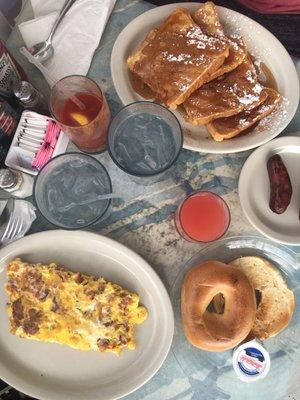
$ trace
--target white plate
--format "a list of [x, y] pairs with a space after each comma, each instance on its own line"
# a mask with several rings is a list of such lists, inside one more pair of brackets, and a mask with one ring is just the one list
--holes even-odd
[[[287, 100], [281, 112], [277, 112], [264, 129], [258, 125], [251, 133], [221, 142], [216, 142], [212, 139], [203, 126], [194, 126], [184, 121], [180, 113], [175, 112], [184, 130], [184, 148], [200, 152], [215, 153], [226, 153], [244, 151], [258, 146], [269, 141], [280, 133], [292, 119], [297, 109], [299, 98], [299, 83], [295, 67], [288, 53], [279, 41], [268, 31], [256, 22], [241, 14], [223, 7], [217, 7], [220, 19], [228, 33], [237, 33], [243, 36], [250, 52], [258, 59], [267, 65], [275, 77], [279, 91]], [[126, 63], [127, 58], [152, 28], [160, 24], [175, 8], [184, 7], [192, 11], [198, 8], [200, 3], [177, 3], [154, 8], [137, 17], [126, 26], [120, 34], [115, 42], [111, 57], [111, 74], [116, 91], [124, 105], [143, 99], [134, 92], [129, 81]]]
[[[300, 154], [300, 137], [282, 137], [270, 142], [253, 152], [246, 161], [242, 169], [239, 180], [239, 195], [242, 208], [250, 223], [259, 231], [266, 236], [278, 242], [291, 245], [300, 245], [300, 222], [299, 218], [300, 202], [300, 181], [299, 176]], [[271, 211], [269, 207], [269, 202], [270, 188], [267, 167], [267, 162], [270, 156], [278, 153], [280, 154], [290, 176], [293, 192], [290, 205], [284, 213], [279, 215]]]
[[[80, 231], [75, 232], [54, 230], [35, 234], [16, 241], [0, 251], [0, 312], [1, 318], [0, 341], [0, 378], [28, 395], [44, 400], [103, 400], [119, 398], [135, 390], [152, 377], [162, 364], [169, 350], [172, 341], [174, 325], [173, 312], [169, 297], [165, 288], [153, 269], [139, 256], [124, 246], [108, 238], [92, 233]], [[142, 302], [148, 309], [149, 317], [142, 325], [136, 327], [137, 348], [133, 351], [128, 350], [121, 356], [74, 350], [66, 346], [45, 343], [18, 338], [9, 333], [6, 306], [7, 298], [3, 286], [6, 280], [5, 268], [8, 262], [17, 255], [31, 262], [48, 262], [54, 260], [72, 270], [104, 277], [139, 294]]]

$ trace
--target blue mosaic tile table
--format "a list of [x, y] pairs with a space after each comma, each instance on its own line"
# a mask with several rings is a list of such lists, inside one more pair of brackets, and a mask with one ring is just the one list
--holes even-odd
[[[165, 176], [163, 180], [146, 186], [138, 184], [114, 165], [107, 153], [96, 156], [107, 168], [112, 178], [114, 189], [119, 193], [123, 193], [123, 200], [114, 200], [110, 216], [92, 229], [124, 244], [137, 252], [150, 263], [160, 276], [169, 291], [178, 273], [185, 262], [201, 249], [201, 245], [189, 243], [180, 238], [174, 229], [173, 215], [177, 206], [185, 196], [196, 189], [205, 189], [214, 191], [223, 197], [229, 205], [232, 215], [232, 220], [227, 236], [247, 234], [257, 234], [243, 214], [239, 202], [237, 188], [239, 173], [243, 164], [250, 152], [222, 155], [202, 154], [183, 150], [177, 163], [176, 173]], [[134, 393], [124, 398], [130, 400], [215, 400], [221, 399], [244, 400], [250, 399], [265, 400], [273, 400], [261, 392], [249, 394], [247, 386], [244, 393], [235, 393], [234, 384], [225, 390], [222, 386], [222, 371], [217, 368], [201, 370], [189, 374], [187, 370], [183, 370], [176, 359], [177, 348], [173, 346], [164, 364], [157, 374], [146, 384]], [[105, 92], [113, 115], [119, 110], [122, 105], [114, 89], [110, 73], [110, 54], [116, 38], [121, 30], [136, 16], [154, 6], [142, 0], [118, 0], [101, 41], [95, 53], [88, 75], [100, 84]], [[22, 42], [17, 28], [6, 43], [25, 68], [33, 83], [39, 88], [47, 93], [44, 81], [38, 71], [24, 61], [18, 53], [18, 48]], [[39, 215], [32, 227], [30, 233], [37, 232], [53, 228]], [[300, 110], [283, 134], [300, 132]], [[289, 370], [286, 375], [280, 377], [280, 393], [286, 393], [286, 383]], [[17, 399], [17, 393], [12, 390], [8, 398]], [[30, 16], [30, 10], [23, 11], [23, 20]], [[296, 392], [285, 399], [296, 399]], [[0, 384], [0, 400], [1, 390], [6, 384]], [[300, 389], [297, 396], [300, 400]], [[300, 73], [300, 63], [297, 69]], [[70, 145], [70, 151], [75, 149]]]

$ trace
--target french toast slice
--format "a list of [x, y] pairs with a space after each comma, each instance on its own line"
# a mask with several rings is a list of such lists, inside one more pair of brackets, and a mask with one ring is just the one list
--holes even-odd
[[196, 10], [192, 16], [194, 20], [204, 33], [210, 36], [225, 36], [224, 30], [222, 25], [219, 19], [217, 8], [213, 2], [209, 1], [200, 5], [200, 7]]
[[215, 141], [223, 141], [224, 139], [228, 139], [233, 138], [252, 126], [257, 122], [261, 120], [270, 114], [276, 107], [282, 99], [281, 95], [273, 89], [269, 88], [265, 88], [264, 91], [267, 95], [267, 97], [265, 101], [257, 107], [251, 110], [247, 110], [241, 113], [235, 115], [228, 118], [222, 118], [213, 120], [212, 122], [206, 125], [206, 127], [211, 135]]
[[145, 84], [149, 86], [154, 93], [157, 99], [162, 102], [171, 109], [175, 109], [178, 105], [184, 102], [191, 94], [208, 80], [208, 77], [220, 67], [229, 53], [229, 46], [226, 40], [205, 35], [189, 14], [188, 10], [180, 8], [172, 12], [162, 25], [150, 32], [142, 43], [138, 48], [127, 60], [127, 65], [130, 70], [141, 78]]
[[222, 38], [228, 40], [229, 46], [229, 54], [220, 68], [210, 75], [210, 80], [213, 80], [220, 76], [233, 70], [245, 59], [247, 55], [247, 51], [246, 46], [242, 38], [239, 36], [234, 37], [230, 36], [226, 37], [224, 31], [223, 27], [219, 19], [217, 9], [214, 3], [209, 1], [201, 5], [197, 11], [192, 16], [194, 20], [204, 33], [208, 35]]
[[239, 113], [245, 110], [255, 108], [266, 99], [267, 95], [262, 86], [258, 81], [256, 71], [250, 57], [247, 57], [236, 69], [225, 75], [223, 79], [217, 79], [206, 84], [193, 93], [183, 104], [186, 112], [186, 117], [187, 121], [195, 125], [206, 124], [217, 118], [228, 117]]

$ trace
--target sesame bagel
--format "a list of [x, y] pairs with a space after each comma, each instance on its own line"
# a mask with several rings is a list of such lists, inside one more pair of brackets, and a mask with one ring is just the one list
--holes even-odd
[[[247, 337], [253, 325], [255, 319], [256, 307], [255, 295], [254, 290], [245, 274], [239, 269], [217, 261], [207, 261], [189, 270], [185, 276], [181, 293], [181, 307], [182, 319], [185, 335], [191, 344], [203, 350], [218, 352], [227, 350], [234, 347]], [[209, 311], [209, 305], [212, 303], [215, 296], [223, 294], [225, 302], [223, 313], [218, 313]]]

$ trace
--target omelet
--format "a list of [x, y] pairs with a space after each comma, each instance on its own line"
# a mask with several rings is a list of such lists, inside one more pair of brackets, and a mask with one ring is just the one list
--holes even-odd
[[143, 323], [147, 318], [148, 314], [147, 309], [139, 304], [140, 299], [138, 295], [127, 290], [102, 278], [69, 271], [53, 263], [48, 265], [27, 263], [18, 258], [10, 263], [7, 268], [7, 283], [5, 288], [9, 296], [8, 313], [10, 324], [10, 332], [15, 335], [24, 338], [67, 345], [75, 349], [87, 351], [111, 352], [119, 354], [126, 348], [133, 350], [136, 346], [134, 331], [134, 325]]

